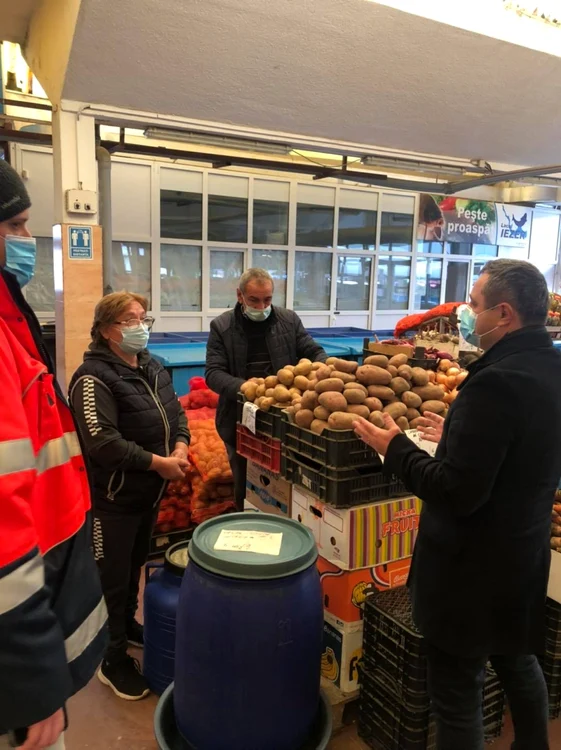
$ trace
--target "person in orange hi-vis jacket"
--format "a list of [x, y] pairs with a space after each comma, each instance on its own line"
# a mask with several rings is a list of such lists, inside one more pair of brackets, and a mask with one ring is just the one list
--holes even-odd
[[27, 228], [30, 200], [20, 176], [5, 162], [0, 160], [0, 370], [3, 374], [0, 395], [0, 748], [19, 746], [24, 750], [64, 749], [63, 734], [66, 722], [65, 702], [90, 680], [101, 660], [105, 646], [107, 615], [91, 547], [90, 498], [88, 475], [71, 413], [55, 378], [53, 366], [44, 344], [37, 319], [20, 290], [33, 276], [37, 247]]

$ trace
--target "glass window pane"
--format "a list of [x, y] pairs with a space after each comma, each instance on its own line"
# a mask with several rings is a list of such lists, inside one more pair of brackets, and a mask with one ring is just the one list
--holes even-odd
[[334, 216], [334, 207], [335, 193], [334, 189], [309, 185], [298, 185], [297, 225], [296, 230], [296, 244], [305, 247], [333, 247]]
[[533, 214], [532, 225], [530, 240], [530, 247], [529, 260], [534, 264], [542, 271], [556, 262], [559, 238], [559, 215], [555, 212], [550, 212], [535, 210]]
[[498, 247], [494, 245], [479, 244], [475, 243], [472, 246], [472, 252], [474, 256], [481, 257], [488, 257], [490, 258], [497, 257], [498, 251]]
[[239, 178], [220, 175], [209, 175], [208, 218], [208, 241], [247, 243], [248, 225], [248, 178]]
[[445, 292], [445, 302], [461, 302], [466, 300], [468, 295], [468, 290], [467, 288], [470, 262], [448, 262], [447, 267], [447, 276]]
[[253, 243], [258, 244], [269, 244], [284, 245], [288, 244], [289, 191], [289, 183], [260, 180], [254, 180], [253, 222]]
[[161, 244], [160, 274], [161, 284], [161, 311], [201, 311], [202, 255], [201, 247], [185, 245]]
[[408, 309], [411, 268], [411, 262], [409, 258], [386, 256], [379, 257], [377, 280], [377, 310], [403, 310]]
[[217, 250], [210, 250], [210, 308], [233, 308], [236, 303], [236, 290], [243, 271], [244, 252], [237, 252]]
[[405, 252], [412, 252], [413, 234], [414, 218], [412, 214], [408, 214], [389, 212], [383, 212], [381, 220], [381, 230], [380, 249], [384, 252], [394, 251]]
[[433, 241], [418, 241], [417, 245], [417, 249], [418, 253], [444, 254], [445, 250], [445, 243], [441, 242]]
[[52, 237], [36, 237], [37, 249], [35, 273], [34, 277], [25, 288], [25, 295], [28, 302], [35, 312], [45, 312], [54, 313], [55, 309], [54, 271], [53, 258], [53, 242]]
[[258, 267], [263, 268], [269, 272], [274, 280], [275, 285], [274, 298], [274, 304], [281, 306], [286, 306], [287, 261], [287, 252], [283, 250], [253, 250], [253, 267]]
[[331, 253], [311, 252], [295, 252], [295, 277], [294, 310], [328, 310], [330, 306], [331, 280], [331, 271], [332, 257]]
[[349, 208], [340, 208], [339, 213], [338, 236], [338, 247], [342, 249], [375, 250], [376, 234], [377, 212], [372, 210], [357, 209]]
[[506, 258], [522, 260], [528, 260], [528, 248], [517, 248], [500, 246], [498, 249], [498, 256], [502, 258]]
[[445, 243], [446, 253], [453, 255], [458, 255], [471, 256], [472, 252], [472, 244], [467, 242], [453, 242], [451, 243]]
[[485, 265], [485, 261], [480, 262], [474, 262], [472, 278], [471, 283], [471, 288], [478, 279]]
[[112, 241], [112, 276], [111, 283], [114, 290], [119, 291], [123, 290], [137, 293], [146, 296], [151, 306], [151, 243]]
[[197, 193], [169, 190], [160, 190], [160, 231], [161, 237], [179, 239], [185, 239], [202, 240], [202, 195]]
[[442, 277], [442, 260], [429, 258], [418, 258], [416, 266], [415, 308], [421, 310], [428, 310], [440, 304]]
[[338, 256], [337, 295], [336, 310], [354, 310], [367, 311], [370, 307], [370, 287], [372, 259], [368, 257], [352, 256]]

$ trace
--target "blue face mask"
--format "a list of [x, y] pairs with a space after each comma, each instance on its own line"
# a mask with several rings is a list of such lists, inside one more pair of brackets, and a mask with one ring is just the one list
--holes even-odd
[[258, 310], [247, 305], [244, 305], [244, 313], [247, 318], [254, 322], [262, 322], [268, 319], [269, 315], [270, 317], [272, 307], [269, 306], [262, 310]]
[[125, 354], [136, 354], [146, 348], [150, 336], [150, 332], [146, 325], [141, 324], [132, 328], [124, 327], [122, 331], [122, 341], [117, 344]]
[[20, 286], [23, 287], [30, 282], [34, 275], [36, 260], [36, 238], [7, 235], [5, 238], [5, 251], [6, 257], [5, 268], [15, 276]]
[[456, 312], [458, 319], [458, 327], [461, 335], [467, 343], [481, 349], [481, 339], [498, 328], [498, 326], [482, 334], [476, 334], [475, 330], [477, 319], [482, 313], [495, 309], [498, 305], [480, 312], [476, 315], [469, 305], [465, 304], [458, 307]]

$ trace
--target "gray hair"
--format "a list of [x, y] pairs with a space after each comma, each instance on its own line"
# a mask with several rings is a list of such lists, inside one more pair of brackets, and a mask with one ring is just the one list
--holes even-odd
[[509, 303], [518, 314], [523, 325], [545, 325], [549, 308], [549, 293], [546, 281], [542, 273], [532, 264], [526, 261], [507, 259], [497, 259], [487, 263], [481, 272], [489, 277], [483, 291], [486, 307], [493, 307], [503, 302]]
[[274, 292], [274, 280], [268, 271], [262, 268], [255, 267], [257, 268], [251, 268], [244, 272], [239, 281], [238, 287], [242, 293], [245, 293], [246, 286], [249, 282], [254, 281], [261, 284], [271, 283]]

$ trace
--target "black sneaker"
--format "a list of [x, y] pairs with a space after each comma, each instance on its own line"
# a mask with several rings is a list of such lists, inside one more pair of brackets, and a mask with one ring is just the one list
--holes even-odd
[[147, 696], [150, 692], [141, 671], [139, 661], [127, 655], [115, 662], [109, 662], [104, 660], [98, 672], [98, 679], [105, 685], [109, 686], [117, 696], [125, 700], [134, 701], [140, 700]]
[[137, 620], [132, 620], [127, 627], [127, 639], [129, 644], [136, 647], [140, 648], [144, 648], [144, 643], [143, 626], [136, 621]]

